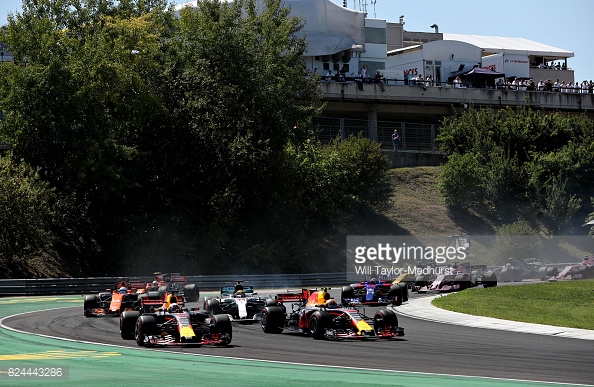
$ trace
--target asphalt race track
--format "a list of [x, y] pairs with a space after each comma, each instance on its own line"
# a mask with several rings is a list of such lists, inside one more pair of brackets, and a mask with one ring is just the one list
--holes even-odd
[[[379, 369], [528, 380], [563, 383], [592, 384], [594, 377], [594, 347], [590, 341], [530, 334], [514, 333], [434, 323], [399, 316], [400, 326], [404, 327], [406, 335], [402, 339], [386, 341], [325, 341], [290, 333], [264, 334], [259, 325], [233, 325], [233, 341], [229, 347], [204, 347], [167, 348], [166, 350], [181, 353], [195, 353], [239, 358]], [[78, 307], [49, 310], [24, 314], [5, 319], [4, 325], [24, 331], [76, 340], [137, 347], [136, 342], [121, 340], [119, 333], [119, 319], [115, 317], [83, 318], [82, 304]], [[372, 317], [376, 309], [367, 307], [364, 313]], [[409, 302], [414, 302], [415, 293]]]

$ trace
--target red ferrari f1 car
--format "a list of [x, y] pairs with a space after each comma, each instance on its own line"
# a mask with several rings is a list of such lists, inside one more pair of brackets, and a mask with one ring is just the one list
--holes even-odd
[[[273, 299], [267, 299], [262, 315], [261, 325], [264, 333], [280, 333], [284, 330], [301, 333], [305, 335], [311, 336], [315, 339], [328, 339], [332, 340], [349, 339], [389, 339], [404, 336], [404, 329], [398, 326], [398, 319], [393, 310], [384, 309], [377, 311], [373, 318], [367, 317], [357, 309], [342, 307], [333, 300], [325, 289], [319, 291], [303, 289], [301, 293], [291, 293], [279, 294]], [[291, 313], [286, 312], [285, 302], [293, 302]]]

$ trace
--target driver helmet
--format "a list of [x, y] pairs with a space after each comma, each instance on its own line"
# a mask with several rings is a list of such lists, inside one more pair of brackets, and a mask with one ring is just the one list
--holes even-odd
[[243, 290], [238, 290], [235, 294], [236, 297], [240, 298], [244, 298], [245, 296], [245, 294]]
[[158, 284], [158, 283], [155, 279], [152, 283], [153, 286], [157, 286]]
[[169, 311], [172, 313], [177, 313], [181, 312], [181, 308], [180, 307], [177, 303], [174, 303], [170, 305]]
[[119, 293], [122, 294], [126, 294], [127, 292], [127, 288], [123, 286], [119, 288]]
[[332, 298], [326, 302], [326, 307], [330, 309], [334, 309], [338, 307], [336, 301]]
[[378, 284], [378, 282], [379, 282], [377, 278], [371, 278], [369, 282], [371, 284]]

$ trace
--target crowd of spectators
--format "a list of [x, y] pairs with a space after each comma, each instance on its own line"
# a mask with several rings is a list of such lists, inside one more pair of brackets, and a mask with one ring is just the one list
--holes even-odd
[[590, 81], [585, 80], [580, 83], [577, 80], [575, 83], [571, 81], [567, 83], [558, 79], [554, 82], [549, 79], [545, 81], [541, 80], [537, 84], [531, 79], [524, 79], [516, 78], [512, 80], [509, 78], [505, 84], [500, 79], [495, 86], [499, 89], [503, 89], [523, 91], [546, 91], [566, 93], [577, 94], [592, 94], [594, 91], [594, 81], [590, 80]]

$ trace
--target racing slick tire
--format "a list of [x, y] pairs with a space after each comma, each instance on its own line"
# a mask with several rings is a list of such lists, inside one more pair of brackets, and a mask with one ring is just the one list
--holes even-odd
[[403, 290], [401, 286], [396, 284], [397, 285], [392, 285], [389, 292], [389, 297], [393, 297], [392, 301], [392, 305], [399, 306], [402, 304], [403, 300]]
[[134, 333], [136, 343], [140, 346], [146, 346], [145, 337], [149, 335], [153, 335], [157, 333], [157, 322], [155, 317], [151, 315], [142, 315], [136, 320], [135, 331], [135, 335]]
[[414, 288], [417, 289], [417, 290], [425, 286], [429, 286], [430, 282], [428, 276], [422, 275], [415, 277]]
[[272, 306], [278, 306], [278, 304], [276, 300], [272, 298], [267, 298], [265, 301], [265, 307]]
[[390, 327], [394, 328], [398, 327], [398, 319], [396, 314], [394, 311], [386, 309], [381, 309], [375, 313], [374, 318], [374, 330], [378, 335], [385, 327]]
[[98, 299], [97, 295], [86, 295], [84, 301], [84, 316], [89, 318], [93, 314], [89, 311], [99, 306], [98, 303]]
[[150, 291], [146, 293], [148, 298], [152, 300], [159, 299], [163, 298], [162, 297], [160, 292], [158, 291]]
[[218, 315], [213, 315], [211, 318], [211, 325], [212, 323], [211, 333], [216, 334], [227, 334], [228, 338], [224, 339], [222, 343], [216, 345], [221, 345], [226, 346], [231, 342], [232, 338], [232, 325], [228, 315], [220, 314]]
[[195, 302], [199, 301], [199, 289], [196, 284], [189, 284], [184, 286], [183, 291], [184, 297], [187, 303], [188, 302]]
[[497, 277], [495, 273], [493, 272], [486, 272], [481, 278], [481, 284], [482, 282], [484, 288], [495, 287], [497, 286]]
[[580, 278], [585, 279], [589, 279], [591, 276], [591, 267], [589, 266], [583, 266], [579, 267], [578, 272], [583, 276]]
[[261, 324], [262, 330], [266, 333], [271, 333], [276, 334], [282, 332], [284, 328], [286, 315], [284, 309], [279, 306], [266, 306], [263, 311], [262, 315]]
[[350, 303], [346, 300], [349, 299], [355, 298], [354, 294], [354, 290], [352, 286], [348, 285], [350, 286], [343, 286], [341, 292], [341, 302], [343, 305], [347, 305]]
[[402, 295], [402, 302], [406, 302], [408, 301], [409, 291], [408, 283], [404, 282], [400, 282], [402, 283], [398, 283], [398, 285], [401, 289]]
[[221, 310], [219, 300], [215, 298], [211, 299], [210, 299], [205, 302], [205, 310], [215, 315], [220, 314], [221, 314]]
[[207, 302], [210, 300], [216, 298], [214, 297], [204, 297], [203, 306], [203, 310], [206, 311], [207, 311]]
[[454, 279], [454, 284], [456, 284], [460, 285], [460, 290], [463, 290], [469, 288], [471, 284], [470, 282], [471, 280], [470, 275], [464, 273], [462, 274], [457, 274]]
[[323, 339], [326, 332], [326, 328], [330, 327], [331, 321], [331, 315], [327, 312], [322, 310], [318, 310], [311, 315], [309, 322], [309, 334], [315, 339]]
[[139, 316], [140, 316], [140, 312], [136, 311], [124, 311], [120, 316], [120, 334], [122, 339], [129, 340], [135, 339], [135, 326]]

